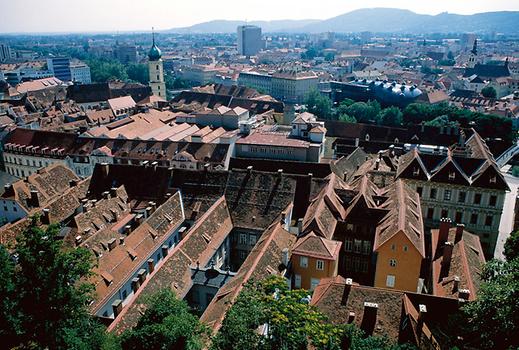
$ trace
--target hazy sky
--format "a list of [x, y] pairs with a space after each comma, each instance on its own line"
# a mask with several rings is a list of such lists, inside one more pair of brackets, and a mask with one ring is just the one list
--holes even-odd
[[67, 0], [0, 0], [0, 32], [55, 32], [147, 30], [153, 26], [159, 30], [185, 26], [214, 19], [255, 20], [298, 19], [323, 19], [333, 17], [358, 8], [375, 7], [391, 7], [408, 9], [418, 13], [435, 14], [442, 12], [469, 14], [480, 12], [508, 10], [519, 10], [519, 0], [362, 0], [217, 0]]

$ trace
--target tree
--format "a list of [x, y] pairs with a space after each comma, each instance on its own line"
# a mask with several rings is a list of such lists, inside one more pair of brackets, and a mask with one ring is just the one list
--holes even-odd
[[345, 110], [345, 114], [355, 118], [359, 123], [365, 123], [376, 122], [378, 113], [380, 112], [380, 104], [375, 101], [371, 101], [367, 102], [355, 102]]
[[[326, 318], [312, 306], [308, 302], [308, 292], [304, 290], [289, 290], [284, 279], [277, 276], [271, 276], [262, 281], [247, 284], [233, 305], [227, 313], [219, 332], [213, 340], [212, 349], [221, 349], [306, 349], [310, 342], [316, 349], [340, 349], [343, 329], [326, 322]], [[262, 335], [257, 332], [259, 326], [264, 326], [268, 335]]]
[[443, 127], [450, 126], [454, 126], [457, 124], [455, 123], [450, 121], [448, 116], [447, 115], [444, 115], [437, 117], [432, 120], [424, 122], [424, 125], [426, 126]]
[[519, 258], [519, 231], [516, 231], [511, 233], [511, 234], [507, 239], [504, 246], [504, 257], [505, 255], [507, 261], [510, 261]]
[[343, 122], [350, 123], [357, 123], [357, 121], [354, 117], [350, 116], [347, 114], [341, 114], [338, 119], [339, 120]]
[[485, 86], [481, 91], [481, 95], [487, 98], [496, 98], [497, 94], [497, 93], [494, 87], [490, 86]]
[[124, 332], [121, 336], [121, 344], [123, 350], [135, 350], [146, 349], [155, 350], [166, 349], [185, 349], [189, 350], [202, 349], [203, 345], [203, 338], [207, 332], [206, 327], [202, 325], [197, 317], [189, 312], [189, 308], [186, 302], [181, 300], [177, 299], [173, 291], [169, 289], [164, 289], [152, 295], [145, 301], [148, 307], [139, 320], [137, 325], [132, 329]]
[[386, 108], [380, 112], [379, 117], [380, 122], [382, 125], [391, 126], [401, 126], [403, 118], [401, 117], [403, 116], [401, 110], [397, 107], [392, 106], [394, 107], [390, 107]]
[[506, 262], [493, 260], [486, 264], [482, 275], [482, 282], [476, 299], [463, 307], [465, 331], [464, 340], [467, 346], [480, 349], [515, 349], [519, 347], [519, 339], [517, 335], [519, 331], [519, 259], [515, 259]]
[[314, 114], [318, 117], [322, 119], [330, 119], [332, 116], [332, 101], [328, 97], [324, 96], [318, 91], [314, 89], [309, 94], [305, 102], [310, 113]]
[[335, 57], [335, 54], [331, 52], [329, 52], [325, 54], [325, 61], [331, 62], [334, 61]]
[[114, 60], [92, 58], [86, 61], [89, 66], [91, 71], [92, 81], [97, 82], [105, 82], [111, 80], [122, 80], [124, 81], [128, 79], [128, 75], [126, 71], [125, 66], [119, 62]]
[[136, 81], [142, 84], [147, 84], [149, 81], [149, 70], [147, 65], [143, 64], [132, 64], [126, 67], [126, 72], [128, 76], [128, 78], [134, 81]]
[[[37, 226], [37, 218], [33, 218], [29, 227], [19, 235], [14, 252], [17, 264], [9, 261], [5, 249], [1, 248], [0, 258], [3, 272], [0, 276], [0, 293], [3, 304], [2, 324], [6, 326], [0, 332], [4, 333], [2, 337], [2, 345], [8, 348], [17, 346], [56, 349], [95, 349], [100, 347], [104, 341], [104, 329], [88, 314], [87, 305], [92, 298], [93, 286], [86, 281], [91, 274], [93, 263], [93, 258], [89, 251], [83, 248], [64, 250], [58, 236], [59, 228], [53, 224], [44, 230]], [[5, 312], [10, 312], [7, 318]]]

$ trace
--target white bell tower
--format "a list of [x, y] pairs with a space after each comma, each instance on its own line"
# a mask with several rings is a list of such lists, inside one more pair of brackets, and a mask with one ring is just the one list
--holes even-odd
[[152, 30], [152, 37], [153, 43], [148, 55], [149, 59], [148, 65], [149, 69], [149, 85], [152, 89], [153, 95], [166, 99], [166, 87], [164, 78], [163, 63], [161, 56], [161, 50], [156, 46], [155, 42], [155, 38], [153, 28]]

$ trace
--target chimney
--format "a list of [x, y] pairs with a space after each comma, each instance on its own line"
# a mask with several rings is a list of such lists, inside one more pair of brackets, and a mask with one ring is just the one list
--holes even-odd
[[151, 258], [147, 260], [148, 269], [150, 273], [154, 271], [154, 262], [153, 258]]
[[158, 170], [157, 169], [158, 163], [159, 162], [155, 161], [151, 163], [152, 166], [154, 171]]
[[359, 138], [355, 138], [355, 147], [358, 147], [359, 145]]
[[42, 211], [41, 223], [46, 225], [50, 225], [50, 210], [48, 208], [44, 208]]
[[279, 179], [280, 178], [281, 178], [283, 174], [283, 169], [278, 169], [277, 171]]
[[362, 321], [361, 326], [360, 328], [369, 336], [373, 334], [373, 330], [374, 330], [377, 318], [378, 304], [376, 303], [368, 302], [364, 302], [364, 312]]
[[459, 299], [461, 299], [465, 301], [468, 301], [470, 297], [470, 290], [468, 289], [460, 289], [458, 295]]
[[117, 245], [117, 240], [114, 238], [113, 238], [108, 241], [108, 247], [109, 251], [113, 250]]
[[149, 218], [152, 213], [152, 208], [153, 207], [149, 206], [145, 208], [145, 213], [146, 213], [145, 217], [148, 218]]
[[455, 243], [459, 242], [462, 239], [463, 233], [465, 226], [464, 224], [457, 224], [456, 229], [455, 239]]
[[112, 303], [112, 307], [114, 314], [114, 318], [116, 318], [121, 312], [123, 307], [122, 300], [118, 299]]
[[93, 208], [95, 208], [97, 203], [97, 200], [95, 199], [94, 198], [91, 202]]
[[131, 225], [125, 225], [124, 228], [124, 232], [127, 236], [128, 235], [131, 233]]
[[136, 277], [132, 279], [131, 283], [131, 287], [134, 293], [137, 291], [140, 286], [140, 279]]
[[138, 226], [139, 225], [142, 224], [143, 220], [143, 215], [141, 214], [137, 214], [134, 219], [134, 220]]
[[282, 251], [282, 264], [286, 267], [288, 267], [289, 261], [289, 250], [288, 248], [284, 248]]
[[379, 170], [380, 160], [381, 159], [377, 159], [375, 162], [375, 170]]
[[117, 198], [117, 189], [116, 187], [112, 187], [111, 189], [110, 187], [110, 195], [115, 198], [116, 196]]
[[36, 190], [31, 190], [30, 192], [30, 196], [31, 206], [36, 208], [40, 207], [39, 194], [40, 193]]
[[81, 201], [80, 208], [80, 212], [87, 212], [88, 208], [87, 203], [88, 205], [88, 200], [87, 198], [83, 198]]
[[443, 256], [441, 264], [441, 277], [446, 277], [448, 274], [450, 267], [452, 255], [454, 244], [451, 242], [446, 241], [444, 246], [443, 249]]
[[355, 318], [355, 312], [350, 311], [348, 315], [348, 319], [347, 323], [350, 324], [352, 324]]
[[138, 276], [141, 286], [143, 282], [144, 282], [146, 278], [146, 270], [144, 269], [140, 269], [138, 272], [137, 276]]
[[205, 163], [204, 166], [204, 171], [208, 171], [210, 168], [210, 164], [209, 163]]
[[119, 244], [122, 245], [126, 244], [125, 243], [125, 236], [120, 236], [119, 240]]
[[107, 177], [109, 173], [109, 167], [108, 163], [104, 162], [100, 165], [102, 175], [104, 176], [102, 177]]
[[156, 202], [152, 201], [151, 202], [150, 200], [149, 205], [151, 208], [151, 213], [154, 213], [157, 207]]
[[281, 214], [281, 224], [284, 224], [282, 225], [286, 224], [286, 213], [284, 210]]
[[247, 166], [247, 171], [250, 175], [252, 173], [253, 167], [254, 166]]
[[459, 276], [454, 276], [453, 281], [453, 293], [458, 292], [459, 288], [460, 278]]
[[427, 310], [426, 305], [423, 304], [419, 304], [419, 313], [417, 323], [417, 328], [418, 338], [421, 339], [421, 335], [424, 322], [425, 318], [427, 314]]
[[169, 249], [168, 245], [164, 245], [166, 244], [162, 245], [161, 249], [162, 253], [162, 256], [165, 257], [168, 255], [169, 251], [168, 249]]
[[69, 185], [72, 189], [72, 187], [76, 187], [78, 185], [78, 181], [76, 180], [71, 180], [69, 181]]
[[438, 236], [438, 240], [437, 245], [438, 243], [437, 250], [444, 242], [448, 241], [449, 232], [451, 225], [451, 220], [448, 218], [441, 218], [440, 221]]
[[180, 242], [184, 236], [186, 229], [186, 227], [184, 226], [180, 228], [178, 232], [178, 238]]
[[297, 231], [298, 235], [301, 235], [303, 230], [303, 218], [299, 218], [297, 221], [297, 226], [298, 230]]
[[110, 197], [110, 192], [108, 191], [106, 191], [102, 193], [102, 197], [105, 199], [109, 199]]
[[75, 241], [77, 247], [78, 246], [81, 244], [82, 240], [82, 236], [80, 235], [79, 235], [75, 237]]

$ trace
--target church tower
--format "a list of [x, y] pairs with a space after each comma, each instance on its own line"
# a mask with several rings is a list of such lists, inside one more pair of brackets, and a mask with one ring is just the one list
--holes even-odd
[[148, 61], [149, 73], [149, 85], [152, 89], [153, 95], [166, 99], [166, 89], [164, 77], [163, 66], [163, 62], [161, 58], [161, 50], [156, 46], [155, 41], [154, 32], [152, 33], [153, 41], [152, 46], [148, 54], [149, 62]]
[[475, 39], [472, 50], [470, 51], [468, 59], [468, 64], [466, 65], [470, 68], [474, 68], [474, 67], [478, 62], [478, 58], [477, 53], [478, 55], [477, 44], [477, 39]]

